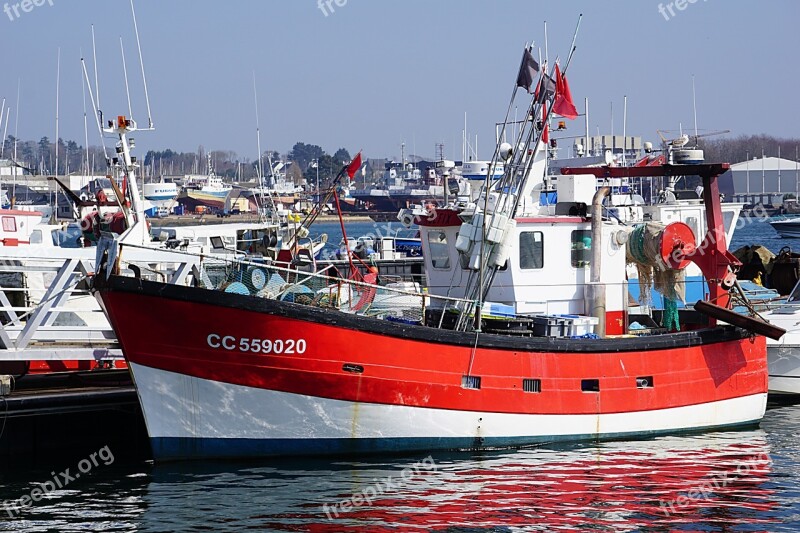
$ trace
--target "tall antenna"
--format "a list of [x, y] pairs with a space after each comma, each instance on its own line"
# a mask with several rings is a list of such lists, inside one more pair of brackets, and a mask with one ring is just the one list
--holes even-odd
[[258, 159], [257, 170], [257, 174], [259, 181], [259, 187], [263, 187], [262, 162], [262, 156], [260, 138], [260, 128], [257, 91], [256, 82], [255, 71], [253, 71], [253, 79], [254, 95], [256, 116], [257, 136]]
[[145, 95], [148, 117], [149, 128], [153, 129], [154, 127], [152, 119], [148, 92], [141, 48], [139, 35], [134, 6], [134, 0], [131, 0], [131, 9], [133, 17], [133, 20], [136, 37], [138, 51], [140, 62]]
[[133, 120], [132, 108], [129, 87], [127, 71], [125, 56], [124, 51], [123, 40], [120, 36], [120, 44], [125, 84], [129, 110], [129, 117]]
[[588, 97], [584, 100], [585, 108], [585, 143], [584, 152], [587, 156], [590, 155], [589, 150], [590, 125], [589, 116], [589, 108]]
[[462, 163], [467, 161], [467, 113], [465, 110], [464, 115], [464, 128], [462, 134]]
[[623, 142], [622, 163], [622, 167], [626, 166], [626, 159], [627, 139], [626, 135], [627, 117], [627, 97], [628, 96], [624, 95], [623, 116]]
[[3, 155], [5, 143], [7, 136], [8, 122], [9, 124], [10, 106], [6, 109], [6, 116], [3, 136], [2, 141], [0, 144], [0, 157], [4, 156]]
[[548, 64], [549, 58], [548, 38], [547, 33], [547, 23], [545, 19], [544, 24], [544, 33], [545, 55], [545, 63]]
[[611, 124], [610, 123], [611, 130], [611, 134], [612, 150], [613, 152], [614, 138], [614, 122], [613, 103], [613, 99], [610, 103], [610, 118]]
[[17, 174], [17, 156], [18, 134], [18, 124], [19, 110], [21, 87], [21, 78], [18, 78], [18, 83], [17, 98], [15, 116], [15, 134], [13, 158], [14, 159], [13, 172], [12, 201], [12, 205], [15, 201], [16, 176]]
[[[3, 98], [2, 105], [0, 105], [0, 129], [2, 129], [3, 123], [3, 117], [5, 114], [5, 104], [6, 100], [7, 99]], [[4, 140], [4, 138], [0, 138], [0, 158], [2, 158], [2, 144]]]
[[105, 139], [103, 135], [102, 125], [100, 121], [101, 117], [101, 113], [97, 107], [91, 87], [84, 59], [81, 57], [82, 70], [83, 70], [85, 82], [88, 89], [93, 109], [98, 110], [95, 114], [95, 120], [98, 130], [107, 165], [109, 160], [105, 144]]
[[693, 105], [694, 120], [695, 138], [695, 142], [697, 142], [698, 133], [697, 114], [696, 102], [695, 83], [695, 77], [696, 76], [692, 75], [692, 83]]
[[59, 157], [58, 143], [59, 135], [59, 100], [60, 78], [60, 48], [59, 46], [57, 56], [57, 73], [56, 96], [56, 104], [55, 127], [55, 138], [54, 142], [55, 152], [55, 166], [54, 175], [58, 177]]
[[92, 23], [91, 27], [92, 39], [93, 61], [94, 68], [95, 86], [95, 93], [97, 97], [97, 105], [96, 109], [98, 113], [101, 105], [100, 101], [99, 80], [97, 62], [96, 48], [95, 43], [95, 36], [94, 27]]
[[92, 171], [90, 170], [89, 153], [88, 128], [88, 124], [86, 102], [86, 87], [82, 80], [81, 84], [82, 86], [83, 112], [85, 141], [86, 159], [85, 163], [86, 165], [86, 175], [92, 175]]

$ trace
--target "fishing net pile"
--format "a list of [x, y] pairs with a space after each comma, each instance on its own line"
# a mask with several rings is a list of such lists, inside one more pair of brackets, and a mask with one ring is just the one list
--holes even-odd
[[637, 226], [630, 234], [626, 251], [627, 262], [637, 268], [640, 293], [639, 302], [643, 305], [648, 305], [651, 299], [650, 295], [653, 288], [664, 297], [664, 308], [662, 322], [662, 326], [669, 330], [679, 330], [678, 302], [685, 303], [685, 271], [670, 268], [663, 259], [661, 255], [661, 243], [666, 226], [659, 223], [649, 222]]

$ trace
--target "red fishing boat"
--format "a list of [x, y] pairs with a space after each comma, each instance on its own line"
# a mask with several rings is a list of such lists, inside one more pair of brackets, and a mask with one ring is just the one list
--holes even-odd
[[[498, 145], [492, 164], [504, 164], [503, 178], [488, 182], [479, 200], [418, 215], [429, 292], [419, 294], [377, 285], [375, 275], [364, 281], [343, 280], [327, 273], [309, 273], [251, 261], [219, 262], [204, 267], [190, 287], [123, 275], [125, 250], [115, 242], [100, 243], [94, 289], [118, 337], [134, 377], [156, 459], [366, 453], [523, 446], [560, 441], [639, 437], [758, 424], [767, 406], [766, 341], [752, 332], [774, 333], [762, 324], [746, 318], [739, 326], [718, 326], [713, 317], [729, 317], [725, 308], [738, 263], [727, 250], [716, 178], [727, 165], [666, 165], [642, 168], [565, 169], [558, 183], [559, 201], [554, 211], [538, 202], [543, 186], [545, 159], [542, 124], [530, 120], [520, 131], [515, 150], [505, 143]], [[604, 215], [603, 202], [609, 188], [597, 188], [598, 177], [674, 175], [702, 176], [708, 232], [699, 247], [685, 223], [636, 229]], [[641, 326], [644, 317], [631, 315], [625, 273], [630, 258], [650, 271], [667, 298], [677, 298], [681, 272], [691, 261], [699, 266], [708, 282], [707, 315], [675, 316], [670, 329]], [[531, 99], [528, 116], [548, 118], [561, 92]]]

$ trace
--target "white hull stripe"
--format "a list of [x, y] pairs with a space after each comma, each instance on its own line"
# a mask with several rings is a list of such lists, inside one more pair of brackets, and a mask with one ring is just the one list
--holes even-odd
[[131, 365], [156, 459], [211, 456], [268, 455], [290, 453], [355, 453], [525, 445], [547, 442], [648, 435], [733, 426], [757, 422], [765, 413], [767, 394], [759, 394], [705, 404], [651, 411], [594, 415], [541, 415], [473, 412], [392, 405], [349, 402], [228, 384], [177, 374], [132, 363]]

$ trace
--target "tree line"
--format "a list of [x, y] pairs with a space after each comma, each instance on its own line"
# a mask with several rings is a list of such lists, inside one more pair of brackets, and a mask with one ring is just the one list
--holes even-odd
[[[46, 136], [37, 141], [17, 140], [10, 134], [0, 146], [0, 159], [14, 159], [34, 174], [50, 175], [79, 174], [105, 174], [107, 170], [103, 147], [91, 146], [87, 149], [79, 143], [61, 138], [55, 143]], [[178, 152], [169, 148], [159, 151], [151, 150], [146, 153], [142, 164], [145, 177], [176, 176], [191, 174], [207, 174], [207, 155], [211, 156], [212, 164], [216, 174], [230, 180], [245, 181], [255, 181], [259, 173], [258, 162], [249, 158], [242, 158], [234, 151], [215, 150], [208, 152], [201, 145], [195, 152]], [[351, 154], [344, 148], [339, 148], [331, 156], [319, 145], [296, 142], [290, 151], [284, 154], [273, 151], [264, 151], [261, 160], [261, 175], [267, 177], [271, 174], [268, 162], [291, 162], [281, 170], [286, 173], [287, 178], [297, 183], [304, 179], [314, 187], [318, 176], [321, 187], [329, 184], [343, 166], [351, 160]], [[796, 162], [800, 153], [800, 138], [782, 138], [761, 134], [711, 139], [703, 138], [698, 139], [698, 147], [704, 149], [706, 162], [726, 162], [735, 163], [762, 156], [775, 157], [779, 156]], [[113, 149], [109, 149], [109, 156], [113, 156]]]
[[797, 162], [800, 154], [800, 138], [780, 138], [762, 134], [760, 135], [743, 135], [733, 138], [722, 138], [714, 139], [704, 138], [698, 139], [698, 147], [703, 149], [706, 162], [713, 163], [727, 162], [732, 164], [746, 161], [755, 158], [760, 158], [762, 154], [766, 157], [780, 157]]
[[[270, 162], [275, 166], [280, 162], [291, 162], [280, 170], [296, 183], [305, 178], [310, 183], [315, 183], [318, 176], [321, 184], [328, 184], [344, 165], [350, 162], [352, 155], [344, 148], [339, 148], [331, 156], [319, 145], [297, 142], [287, 154], [281, 154], [276, 151], [265, 151], [262, 156], [260, 170], [256, 160], [241, 157], [234, 151], [213, 150], [207, 152], [202, 145], [195, 152], [181, 152], [170, 149], [148, 151], [141, 162], [145, 177], [176, 176], [191, 174], [206, 175], [209, 155], [215, 173], [224, 178], [241, 181], [255, 181], [259, 175], [271, 177]], [[45, 135], [38, 142], [19, 140], [10, 134], [0, 146], [0, 159], [13, 159], [33, 174], [45, 175], [88, 174], [105, 174], [107, 170], [106, 157], [102, 147], [90, 146], [88, 150], [81, 144], [71, 140], [58, 139], [57, 144]], [[114, 156], [113, 149], [109, 149], [109, 157]]]

